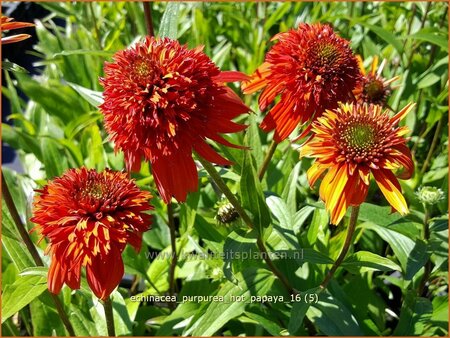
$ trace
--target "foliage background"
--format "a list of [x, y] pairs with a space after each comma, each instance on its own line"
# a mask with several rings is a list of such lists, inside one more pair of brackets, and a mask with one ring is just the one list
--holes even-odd
[[[262, 62], [273, 35], [304, 22], [330, 23], [340, 35], [350, 40], [354, 51], [362, 56], [367, 67], [375, 55], [387, 60], [384, 77], [401, 76], [388, 104], [396, 111], [413, 100], [418, 106], [404, 121], [412, 131], [410, 143], [416, 165], [416, 173], [412, 179], [401, 183], [411, 211], [406, 218], [392, 213], [376, 187], [372, 186], [366, 203], [362, 205], [353, 249], [327, 290], [321, 294], [317, 305], [300, 302], [254, 304], [206, 302], [177, 304], [174, 311], [164, 303], [132, 302], [130, 295], [159, 295], [168, 292], [168, 259], [147, 259], [148, 253], [171, 252], [166, 206], [156, 198], [153, 229], [144, 235], [145, 244], [139, 255], [128, 247], [124, 253], [126, 272], [133, 276], [131, 286], [125, 283], [114, 294], [116, 328], [118, 335], [391, 335], [448, 335], [448, 197], [431, 210], [431, 239], [423, 240], [424, 209], [413, 193], [422, 185], [440, 187], [448, 196], [448, 4], [443, 2], [314, 3], [310, 2], [284, 3], [152, 3], [153, 20], [156, 33], [175, 37], [190, 47], [205, 45], [205, 52], [224, 70], [239, 70], [250, 74]], [[29, 228], [33, 190], [72, 167], [123, 169], [123, 155], [114, 152], [102, 125], [102, 115], [96, 108], [101, 99], [99, 80], [103, 65], [115, 52], [128, 46], [146, 34], [142, 3], [77, 3], [40, 3], [52, 13], [36, 23], [37, 45], [25, 45], [26, 52], [38, 56], [39, 76], [32, 76], [19, 70], [2, 72], [6, 83], [1, 92], [11, 103], [10, 125], [2, 123], [2, 141], [16, 148], [24, 173], [2, 168], [20, 213]], [[266, 201], [259, 216], [265, 220], [264, 239], [270, 251], [303, 252], [303, 259], [279, 259], [275, 263], [297, 289], [311, 294], [320, 283], [329, 265], [337, 256], [345, 238], [345, 226], [331, 227], [316, 191], [308, 187], [305, 173], [311, 162], [307, 159], [299, 161], [296, 146], [286, 141], [279, 146], [260, 189], [255, 189], [251, 173], [261, 164], [272, 137], [261, 132], [257, 126], [262, 117], [258, 110], [256, 95], [244, 99], [256, 113], [243, 118], [249, 127], [246, 133], [229, 137], [233, 142], [251, 146], [251, 161], [241, 150], [219, 149], [236, 164], [219, 172], [232, 190], [253, 200], [262, 196]], [[36, 268], [18, 236], [8, 212], [2, 202], [2, 335], [65, 335], [65, 330], [46, 292], [46, 268]], [[282, 295], [290, 298], [262, 260], [186, 259], [181, 258], [175, 270], [179, 295]], [[190, 195], [187, 202], [176, 207], [177, 245], [179, 253], [242, 252], [256, 251], [254, 232], [247, 231], [239, 221], [230, 226], [218, 225], [214, 218], [221, 195], [200, 169], [201, 191]], [[60, 297], [78, 335], [102, 335], [106, 333], [102, 308], [85, 285], [74, 293], [65, 286]], [[135, 177], [139, 186], [158, 196], [149, 168], [146, 164]], [[434, 265], [424, 294], [417, 293], [425, 262], [430, 258]], [[59, 19], [66, 20], [62, 27], [54, 23]], [[30, 100], [24, 101], [18, 93], [24, 93]], [[40, 253], [45, 247], [44, 241], [39, 244]]]

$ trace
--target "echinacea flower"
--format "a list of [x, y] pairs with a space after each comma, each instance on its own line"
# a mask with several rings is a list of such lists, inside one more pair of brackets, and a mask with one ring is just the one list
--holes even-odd
[[218, 164], [232, 164], [218, 153], [205, 141], [209, 139], [229, 147], [236, 147], [219, 134], [240, 132], [247, 127], [236, 123], [231, 120], [249, 110], [235, 93], [223, 83], [246, 79], [246, 75], [236, 72], [221, 72], [199, 46], [192, 50], [169, 38], [159, 39], [148, 36], [144, 41], [115, 54], [114, 62], [104, 64], [105, 77], [100, 81], [104, 87], [104, 102], [100, 107], [105, 117], [104, 121], [106, 129], [115, 145], [115, 149], [124, 151], [127, 169], [135, 171], [139, 170], [142, 158], [150, 162], [155, 182], [164, 202], [169, 203], [173, 196], [180, 202], [185, 201], [188, 192], [196, 191], [198, 184], [197, 168], [192, 157], [193, 150], [206, 160]]
[[357, 100], [361, 103], [370, 103], [380, 105], [385, 107], [388, 98], [392, 91], [391, 84], [392, 83], [400, 78], [396, 76], [390, 79], [386, 79], [382, 77], [382, 72], [386, 62], [385, 58], [378, 68], [378, 58], [376, 55], [372, 61], [370, 70], [367, 74], [363, 65], [362, 59], [358, 57], [361, 73], [364, 75], [362, 80], [353, 92]]
[[34, 201], [33, 221], [43, 237], [48, 238], [49, 244], [45, 252], [51, 254], [51, 263], [48, 274], [48, 288], [53, 293], [59, 293], [64, 283], [73, 289], [79, 289], [81, 268], [86, 267], [87, 281], [94, 294], [101, 299], [106, 299], [120, 282], [125, 272], [121, 255], [127, 243], [131, 244], [136, 250], [140, 251], [142, 233], [150, 229], [151, 217], [147, 212], [153, 208], [148, 204], [152, 196], [149, 192], [141, 191], [132, 180], [127, 177], [127, 173], [106, 170], [101, 172], [91, 169], [82, 168], [69, 170], [60, 177], [51, 181], [38, 192]]
[[[36, 26], [32, 23], [22, 22], [11, 22], [15, 19], [5, 16], [1, 16], [1, 20], [0, 23], [1, 27], [1, 31], [7, 31], [17, 29], [28, 27], [31, 27]], [[3, 45], [7, 44], [14, 43], [27, 39], [31, 37], [31, 35], [25, 34], [17, 34], [12, 36], [2, 37], [1, 40], [1, 44]]]
[[329, 25], [315, 24], [300, 24], [297, 29], [275, 35], [271, 40], [279, 40], [266, 54], [265, 61], [252, 76], [250, 80], [242, 84], [243, 92], [249, 94], [264, 89], [259, 97], [259, 107], [261, 111], [266, 110], [279, 96], [279, 101], [273, 105], [261, 123], [261, 128], [267, 132], [275, 130], [274, 141], [280, 142], [289, 136], [298, 125], [302, 125], [320, 115], [327, 109], [332, 109], [337, 107], [339, 101], [345, 102], [353, 98], [352, 92], [361, 78], [357, 60], [353, 54], [348, 41], [338, 36]]
[[315, 161], [307, 172], [309, 182], [312, 187], [318, 179], [323, 176], [319, 191], [320, 197], [325, 203], [327, 211], [331, 213], [331, 223], [338, 224], [349, 206], [358, 206], [363, 203], [367, 195], [371, 173], [381, 191], [394, 210], [403, 215], [408, 212], [407, 204], [402, 194], [400, 185], [394, 172], [402, 179], [409, 179], [413, 173], [414, 167], [410, 151], [406, 145], [407, 139], [402, 137], [409, 132], [408, 127], [399, 127], [398, 123], [415, 105], [410, 103], [392, 117], [381, 106], [364, 104], [342, 104], [336, 109], [326, 111], [312, 126], [313, 137], [303, 145], [300, 151], [300, 156], [315, 157]]

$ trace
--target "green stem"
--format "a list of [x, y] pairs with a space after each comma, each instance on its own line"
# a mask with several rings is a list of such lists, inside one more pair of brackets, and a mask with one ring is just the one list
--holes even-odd
[[153, 20], [152, 19], [151, 9], [150, 2], [146, 1], [144, 1], [143, 4], [145, 20], [146, 24], [147, 32], [149, 36], [154, 36]]
[[359, 212], [359, 206], [353, 206], [352, 209], [350, 220], [344, 245], [337, 259], [323, 281], [320, 285], [321, 289], [325, 289], [339, 267], [343, 261], [352, 243], [353, 239], [353, 235], [355, 231], [358, 216]]
[[442, 126], [442, 123], [443, 119], [440, 119], [437, 125], [433, 139], [427, 155], [427, 157], [423, 165], [421, 170], [421, 174], [425, 173], [430, 163], [439, 138]]
[[[418, 294], [419, 296], [423, 295], [426, 284], [430, 276], [432, 268], [432, 265], [430, 259], [428, 259], [424, 267], [424, 273], [418, 287]], [[425, 211], [425, 215], [423, 223], [424, 235], [424, 239], [426, 243], [428, 243], [430, 238], [430, 231], [429, 227], [430, 211], [425, 204], [423, 206]]]
[[264, 176], [270, 162], [272, 158], [277, 147], [278, 143], [274, 141], [272, 141], [268, 151], [264, 160], [261, 167], [258, 172], [258, 177], [260, 181], [262, 180]]
[[[250, 218], [242, 207], [237, 199], [222, 179], [211, 163], [210, 163], [199, 156], [196, 157], [222, 192], [233, 206], [246, 225], [251, 229], [255, 228]], [[286, 277], [280, 272], [271, 259], [269, 254], [260, 236], [257, 241], [257, 245], [263, 257], [269, 268], [280, 280], [286, 289], [290, 294], [296, 294], [298, 293], [290, 284]]]
[[[36, 248], [31, 240], [25, 227], [21, 220], [5, 179], [3, 172], [2, 173], [2, 194], [8, 209], [21, 237], [32, 257], [34, 261], [37, 266], [44, 266], [43, 262]], [[50, 293], [50, 295], [55, 305], [55, 307], [62, 321], [70, 336], [75, 336], [75, 332], [72, 326], [60, 300], [56, 294]]]
[[105, 316], [107, 328], [108, 336], [112, 337], [116, 337], [114, 323], [113, 310], [111, 298], [108, 295], [108, 298], [103, 301]]
[[[171, 296], [175, 296], [175, 270], [178, 260], [176, 246], [176, 239], [175, 226], [173, 212], [173, 207], [172, 203], [167, 204], [168, 220], [168, 224], [170, 231], [170, 237], [172, 254], [171, 256], [172, 258], [169, 270], [169, 292]], [[174, 303], [169, 303], [172, 304]]]
[[102, 48], [101, 43], [101, 38], [99, 30], [97, 25], [97, 21], [95, 15], [93, 6], [92, 2], [89, 2], [88, 5], [89, 7], [92, 20], [92, 25], [93, 25], [96, 36], [97, 41], [100, 48]]

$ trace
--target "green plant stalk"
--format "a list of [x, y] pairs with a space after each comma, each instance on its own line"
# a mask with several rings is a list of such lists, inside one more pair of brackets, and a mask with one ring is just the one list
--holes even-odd
[[[172, 203], [167, 204], [168, 220], [168, 224], [170, 232], [170, 237], [172, 254], [171, 257], [172, 257], [170, 266], [169, 271], [169, 292], [171, 296], [175, 295], [175, 270], [178, 260], [176, 246], [176, 239], [175, 226], [173, 212], [173, 207]], [[172, 304], [174, 303], [169, 303]]]
[[421, 169], [421, 174], [425, 173], [430, 163], [438, 141], [440, 134], [442, 126], [442, 123], [443, 119], [440, 119], [437, 125], [433, 138], [432, 143], [430, 147], [425, 161]]
[[[423, 295], [425, 287], [426, 284], [429, 278], [431, 273], [432, 267], [430, 259], [428, 259], [424, 267], [424, 273], [418, 287], [418, 294], [419, 296]], [[424, 204], [423, 205], [425, 213], [424, 222], [423, 220], [424, 238], [424, 239], [427, 244], [430, 238], [430, 233], [429, 224], [430, 212], [429, 208]]]
[[143, 4], [145, 20], [147, 32], [149, 36], [154, 36], [154, 32], [152, 16], [151, 11], [151, 6], [149, 1], [144, 1]]
[[[30, 238], [26, 229], [21, 220], [11, 194], [7, 185], [3, 172], [2, 173], [2, 194], [8, 209], [21, 237], [32, 257], [34, 261], [37, 266], [44, 266], [43, 262], [36, 248]], [[72, 326], [60, 300], [56, 294], [49, 293], [55, 305], [55, 307], [62, 321], [70, 336], [75, 336], [75, 332]]]
[[360, 207], [357, 206], [352, 207], [350, 220], [345, 241], [342, 249], [338, 257], [329, 271], [326, 276], [322, 283], [321, 282], [320, 287], [323, 291], [328, 285], [328, 284], [343, 261], [349, 249], [353, 239], [353, 235], [355, 231], [357, 221]]
[[269, 164], [273, 156], [278, 145], [278, 143], [273, 140], [271, 144], [264, 160], [258, 172], [258, 177], [261, 182], [267, 170]]
[[[198, 155], [197, 158], [209, 175], [213, 180], [222, 192], [233, 206], [246, 225], [252, 230], [254, 226], [250, 218], [245, 211], [237, 199], [227, 186], [215, 169], [212, 164], [205, 160]], [[298, 292], [292, 287], [287, 279], [278, 269], [270, 258], [267, 250], [260, 236], [257, 241], [257, 245], [265, 261], [269, 268], [279, 279], [283, 285], [290, 294], [297, 294]]]
[[108, 336], [112, 337], [116, 337], [114, 323], [113, 311], [111, 299], [108, 295], [108, 298], [102, 302], [103, 304], [107, 328]]
[[99, 29], [97, 25], [97, 22], [94, 11], [93, 4], [92, 2], [89, 2], [88, 5], [89, 8], [92, 21], [92, 25], [94, 28], [95, 33], [99, 48], [102, 48], [101, 43], [101, 39]]

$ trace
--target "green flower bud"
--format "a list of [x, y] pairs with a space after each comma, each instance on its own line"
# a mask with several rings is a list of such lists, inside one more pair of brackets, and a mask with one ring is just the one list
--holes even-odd
[[424, 204], [428, 205], [432, 205], [436, 204], [442, 200], [443, 200], [445, 196], [443, 191], [440, 189], [435, 187], [427, 186], [423, 186], [425, 187], [420, 187], [415, 193], [419, 201]]

